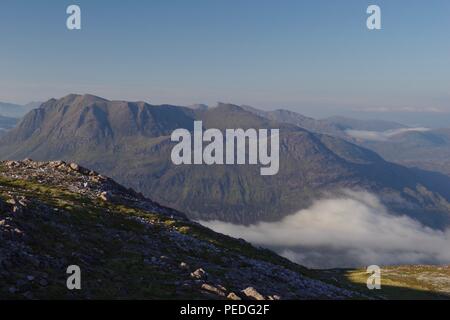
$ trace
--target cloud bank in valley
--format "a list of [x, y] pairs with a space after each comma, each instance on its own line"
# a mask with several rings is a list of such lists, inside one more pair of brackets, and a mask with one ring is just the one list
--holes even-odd
[[278, 222], [268, 223], [261, 223], [249, 226], [236, 225], [218, 221], [199, 222], [216, 231], [235, 237], [244, 239], [256, 245], [271, 249], [291, 260], [306, 266], [319, 268], [354, 267], [375, 264], [379, 265], [441, 263], [450, 263], [450, 230], [444, 231], [431, 229], [408, 217], [391, 215], [375, 195], [364, 192], [344, 191], [345, 196], [333, 197], [317, 201], [309, 208], [289, 216]]
[[371, 141], [386, 141], [395, 136], [399, 134], [410, 132], [426, 132], [432, 129], [421, 127], [415, 128], [405, 128], [389, 130], [380, 132], [378, 131], [356, 130], [346, 130], [346, 134], [353, 138]]

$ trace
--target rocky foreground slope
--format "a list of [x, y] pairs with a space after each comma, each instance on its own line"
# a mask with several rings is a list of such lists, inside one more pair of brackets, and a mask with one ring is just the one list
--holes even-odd
[[[334, 299], [360, 298], [361, 294], [330, 280], [317, 280], [323, 276], [292, 263], [267, 250], [257, 249], [245, 242], [221, 235], [188, 220], [179, 212], [160, 206], [132, 190], [124, 188], [110, 179], [76, 165], [62, 162], [36, 162], [25, 160], [0, 162], [0, 299], [85, 299], [115, 298], [122, 299], [307, 299], [315, 298]], [[82, 290], [69, 291], [66, 286], [67, 275], [66, 270], [69, 265], [78, 265], [82, 272]]]

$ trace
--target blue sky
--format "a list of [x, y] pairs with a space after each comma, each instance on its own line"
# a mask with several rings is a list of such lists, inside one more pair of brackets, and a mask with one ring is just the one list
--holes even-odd
[[[0, 8], [0, 100], [22, 103], [62, 96], [71, 93], [91, 93], [114, 99], [143, 100], [153, 103], [189, 104], [198, 103], [214, 104], [218, 101], [252, 105], [268, 109], [287, 108], [315, 116], [350, 113], [386, 116], [397, 114], [417, 115], [424, 113], [450, 118], [450, 0], [400, 0], [396, 1], [330, 0], [134, 0], [127, 1], [109, 0], [70, 1], [60, 0], [1, 0]], [[82, 31], [66, 30], [66, 6], [77, 3], [82, 8]], [[369, 31], [366, 27], [366, 9], [369, 4], [378, 4], [382, 10], [382, 31]]]

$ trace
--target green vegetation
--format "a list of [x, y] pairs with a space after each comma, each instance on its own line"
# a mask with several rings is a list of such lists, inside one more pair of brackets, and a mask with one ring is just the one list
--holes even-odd
[[388, 266], [382, 267], [381, 278], [381, 290], [375, 290], [369, 291], [366, 286], [368, 275], [365, 269], [339, 269], [327, 271], [326, 277], [335, 278], [337, 281], [366, 294], [370, 297], [381, 299], [410, 300], [435, 299], [450, 299], [450, 266], [413, 265], [411, 266]]

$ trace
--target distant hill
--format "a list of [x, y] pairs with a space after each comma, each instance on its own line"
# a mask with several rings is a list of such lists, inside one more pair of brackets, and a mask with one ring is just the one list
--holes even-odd
[[0, 102], [0, 116], [14, 118], [20, 118], [22, 117], [32, 109], [33, 109], [33, 106], [24, 106], [15, 104], [7, 103]]
[[407, 128], [405, 125], [394, 122], [387, 121], [383, 120], [364, 120], [348, 118], [346, 117], [335, 116], [322, 120], [335, 126], [341, 130], [356, 130], [375, 131], [379, 132], [396, 129]]
[[[410, 169], [385, 161], [375, 153], [339, 138], [312, 132], [293, 124], [281, 122], [256, 114], [236, 105], [220, 104], [215, 108], [194, 110], [189, 108], [168, 105], [156, 106], [140, 102], [111, 101], [90, 95], [70, 95], [60, 99], [53, 99], [27, 114], [16, 127], [0, 139], [0, 155], [2, 159], [22, 159], [28, 157], [38, 160], [61, 160], [74, 161], [111, 176], [124, 185], [133, 187], [163, 204], [185, 212], [192, 219], [209, 220], [213, 219], [246, 224], [261, 221], [274, 221], [311, 205], [313, 201], [329, 193], [337, 193], [343, 189], [363, 189], [376, 193], [393, 212], [407, 214], [433, 227], [442, 228], [450, 224], [450, 177], [425, 171]], [[193, 120], [202, 120], [205, 128], [280, 128], [280, 173], [274, 176], [260, 176], [259, 167], [242, 165], [238, 166], [174, 166], [170, 159], [171, 148], [170, 133], [177, 128], [192, 130]]]
[[250, 107], [242, 107], [246, 110], [263, 117], [284, 123], [294, 124], [313, 132], [326, 134], [338, 137], [376, 152], [381, 155], [384, 159], [407, 166], [436, 171], [450, 176], [450, 129], [439, 129], [413, 128], [394, 122], [379, 120], [362, 120], [336, 116], [321, 120], [310, 118], [295, 112], [286, 110], [264, 111]]
[[303, 115], [289, 110], [280, 109], [273, 111], [263, 111], [253, 107], [247, 106], [242, 106], [241, 108], [254, 114], [268, 119], [282, 123], [287, 123], [295, 125], [305, 129], [312, 132], [332, 135], [338, 137], [346, 137], [344, 130], [332, 121], [324, 120], [319, 120], [309, 117]]
[[424, 131], [407, 131], [392, 136], [388, 139], [383, 141], [373, 141], [363, 140], [359, 141], [360, 144], [377, 152], [387, 160], [399, 163], [408, 166], [441, 172], [450, 176], [450, 129], [435, 129]]
[[0, 135], [7, 131], [11, 129], [17, 124], [18, 120], [19, 119], [7, 117], [1, 116], [0, 117]]
[[30, 110], [33, 109], [39, 108], [42, 103], [42, 102], [37, 101], [34, 101], [30, 102], [24, 105], [26, 108]]
[[376, 131], [378, 132], [395, 129], [407, 128], [408, 127], [398, 123], [381, 120], [361, 120], [337, 116], [331, 117], [324, 119], [315, 119], [290, 110], [278, 109], [274, 111], [263, 111], [253, 107], [247, 106], [242, 106], [243, 109], [262, 117], [283, 123], [293, 124], [313, 132], [327, 134], [343, 138], [350, 138], [346, 133], [347, 130], [355, 130]]

